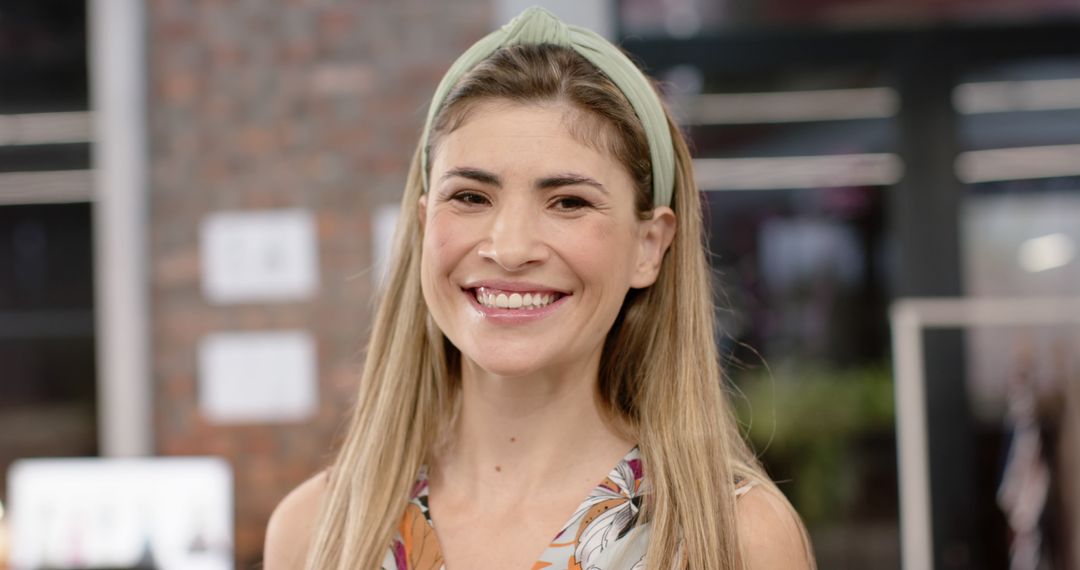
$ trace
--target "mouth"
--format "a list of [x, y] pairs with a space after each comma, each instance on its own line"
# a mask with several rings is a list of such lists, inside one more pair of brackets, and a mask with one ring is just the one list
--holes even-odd
[[554, 290], [512, 291], [483, 286], [468, 289], [464, 290], [470, 294], [481, 307], [491, 309], [521, 311], [525, 312], [543, 309], [569, 295]]

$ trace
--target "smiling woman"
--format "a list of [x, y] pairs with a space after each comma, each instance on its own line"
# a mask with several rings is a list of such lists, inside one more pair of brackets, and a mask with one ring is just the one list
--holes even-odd
[[[421, 279], [425, 299], [438, 328], [465, 356], [466, 380], [478, 376], [524, 377], [558, 371], [559, 383], [571, 378], [584, 389], [592, 383], [579, 380], [596, 376], [603, 342], [616, 319], [629, 289], [651, 286], [674, 232], [674, 215], [669, 207], [656, 208], [645, 221], [635, 213], [635, 184], [624, 167], [614, 157], [569, 135], [568, 126], [576, 115], [574, 107], [565, 102], [515, 103], [496, 100], [476, 104], [470, 119], [455, 130], [440, 137], [430, 166], [434, 185], [430, 194], [420, 198], [419, 213], [424, 239]], [[514, 380], [515, 384], [538, 383], [534, 380]]]
[[587, 30], [567, 26], [543, 10], [531, 9], [466, 52], [439, 86], [407, 185], [390, 282], [380, 305], [351, 426], [334, 464], [286, 497], [270, 520], [265, 568], [356, 569], [668, 569], [813, 568], [812, 554], [800, 521], [743, 442], [726, 403], [713, 337], [712, 307], [702, 236], [700, 205], [685, 144], [648, 80], [615, 48]]

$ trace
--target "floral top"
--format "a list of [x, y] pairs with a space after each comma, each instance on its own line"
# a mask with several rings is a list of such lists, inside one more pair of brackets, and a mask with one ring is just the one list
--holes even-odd
[[[590, 493], [551, 542], [538, 561], [533, 564], [532, 570], [611, 570], [617, 568], [640, 570], [645, 568], [645, 553], [648, 542], [648, 522], [635, 528], [643, 497], [643, 473], [639, 450], [635, 446]], [[435, 533], [428, 506], [428, 483], [426, 471], [422, 469], [413, 490], [411, 499], [401, 520], [397, 534], [382, 563], [382, 570], [445, 570], [442, 552]], [[736, 487], [736, 496], [740, 496], [750, 489], [750, 485], [743, 484]]]

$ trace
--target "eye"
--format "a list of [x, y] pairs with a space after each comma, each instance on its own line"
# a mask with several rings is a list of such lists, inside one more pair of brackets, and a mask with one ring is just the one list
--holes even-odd
[[489, 203], [489, 201], [486, 196], [478, 192], [472, 191], [461, 191], [451, 196], [450, 200], [466, 206], [474, 206], [485, 205]]
[[566, 211], [574, 211], [586, 208], [592, 207], [593, 204], [584, 198], [577, 196], [562, 196], [555, 199], [553, 203], [556, 209]]

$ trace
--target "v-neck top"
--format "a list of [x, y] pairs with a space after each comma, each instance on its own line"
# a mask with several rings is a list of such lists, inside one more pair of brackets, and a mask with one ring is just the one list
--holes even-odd
[[[539, 559], [532, 565], [531, 570], [607, 570], [621, 569], [640, 570], [645, 569], [645, 557], [649, 536], [649, 523], [636, 525], [645, 492], [643, 487], [644, 477], [639, 449], [635, 446], [615, 466], [606, 477], [593, 489], [550, 543]], [[426, 469], [421, 468], [409, 502], [400, 522], [397, 533], [382, 563], [381, 570], [445, 570], [443, 555], [435, 531], [428, 504], [428, 481]], [[741, 497], [751, 486], [736, 484], [736, 495]]]

